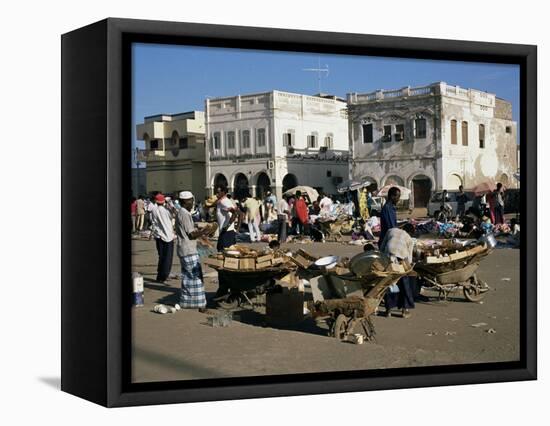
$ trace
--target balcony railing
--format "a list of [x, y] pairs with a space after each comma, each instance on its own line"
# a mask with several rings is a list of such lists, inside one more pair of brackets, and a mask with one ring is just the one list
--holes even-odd
[[236, 154], [226, 155], [210, 155], [210, 161], [227, 161], [240, 162], [251, 159], [260, 159], [271, 158], [273, 154], [267, 153], [262, 153], [252, 154], [246, 153], [248, 154], [234, 155]]

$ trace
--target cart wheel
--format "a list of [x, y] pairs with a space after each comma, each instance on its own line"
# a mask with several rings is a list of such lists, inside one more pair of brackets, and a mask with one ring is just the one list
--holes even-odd
[[333, 325], [333, 330], [332, 334], [335, 338], [340, 340], [344, 340], [346, 334], [348, 322], [348, 318], [343, 314], [339, 314], [335, 321]]
[[240, 301], [238, 296], [236, 295], [232, 295], [230, 294], [223, 300], [218, 301], [218, 306], [226, 310], [232, 310], [238, 308]]
[[367, 317], [362, 319], [361, 324], [365, 333], [366, 340], [369, 341], [375, 341], [375, 337], [376, 333], [375, 328], [370, 316]]
[[479, 284], [477, 277], [474, 276], [470, 278], [470, 285], [463, 288], [463, 292], [466, 299], [471, 302], [478, 302], [483, 299], [485, 293], [480, 291]]

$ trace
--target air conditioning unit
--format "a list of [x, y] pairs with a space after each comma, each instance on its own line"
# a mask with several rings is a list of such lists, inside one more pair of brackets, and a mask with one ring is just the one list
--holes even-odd
[[269, 161], [268, 160], [267, 165], [268, 170], [270, 170], [274, 169], [275, 166], [274, 161]]
[[321, 148], [320, 146], [320, 152], [327, 152], [328, 148], [326, 146], [322, 146]]

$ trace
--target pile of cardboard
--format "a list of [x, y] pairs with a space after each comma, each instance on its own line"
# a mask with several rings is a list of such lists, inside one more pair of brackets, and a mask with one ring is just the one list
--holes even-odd
[[429, 245], [417, 244], [416, 249], [416, 257], [418, 261], [428, 264], [436, 264], [452, 262], [469, 258], [487, 251], [487, 246], [483, 244], [465, 246], [463, 245], [454, 243], [450, 240], [442, 240], [437, 243]]
[[280, 267], [289, 263], [289, 258], [279, 251], [273, 251], [268, 248], [260, 252], [244, 246], [237, 245], [233, 245], [222, 252], [208, 257], [203, 263], [216, 269], [222, 269], [244, 271], [264, 270], [269, 268]]

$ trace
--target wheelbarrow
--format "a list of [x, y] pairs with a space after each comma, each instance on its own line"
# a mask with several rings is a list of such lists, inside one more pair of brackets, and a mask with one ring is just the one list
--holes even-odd
[[436, 263], [430, 263], [425, 260], [416, 263], [414, 269], [422, 281], [427, 285], [423, 286], [429, 289], [434, 289], [439, 292], [439, 299], [443, 300], [447, 300], [449, 294], [462, 290], [464, 297], [471, 302], [479, 302], [490, 289], [487, 283], [482, 280], [477, 276], [476, 272], [482, 259], [490, 253], [491, 248], [486, 246], [477, 246], [472, 250], [465, 252], [463, 256], [455, 259], [452, 255], [444, 258]]
[[[340, 275], [332, 272], [327, 272], [315, 282], [311, 280], [314, 301], [308, 303], [308, 308], [312, 314], [312, 317], [318, 321], [325, 321], [329, 328], [329, 336], [345, 342], [348, 337], [358, 332], [368, 341], [375, 341], [375, 328], [371, 318], [376, 312], [388, 288], [398, 282], [400, 278], [413, 272], [411, 266], [401, 271], [372, 271], [360, 277], [352, 273]], [[322, 292], [321, 297], [315, 293]]]
[[294, 269], [286, 267], [273, 267], [260, 270], [233, 270], [216, 268], [221, 278], [224, 278], [229, 285], [230, 292], [214, 299], [220, 307], [227, 310], [231, 310], [247, 304], [253, 309], [256, 305], [253, 300], [273, 289], [275, 285], [275, 281], [283, 277]]

